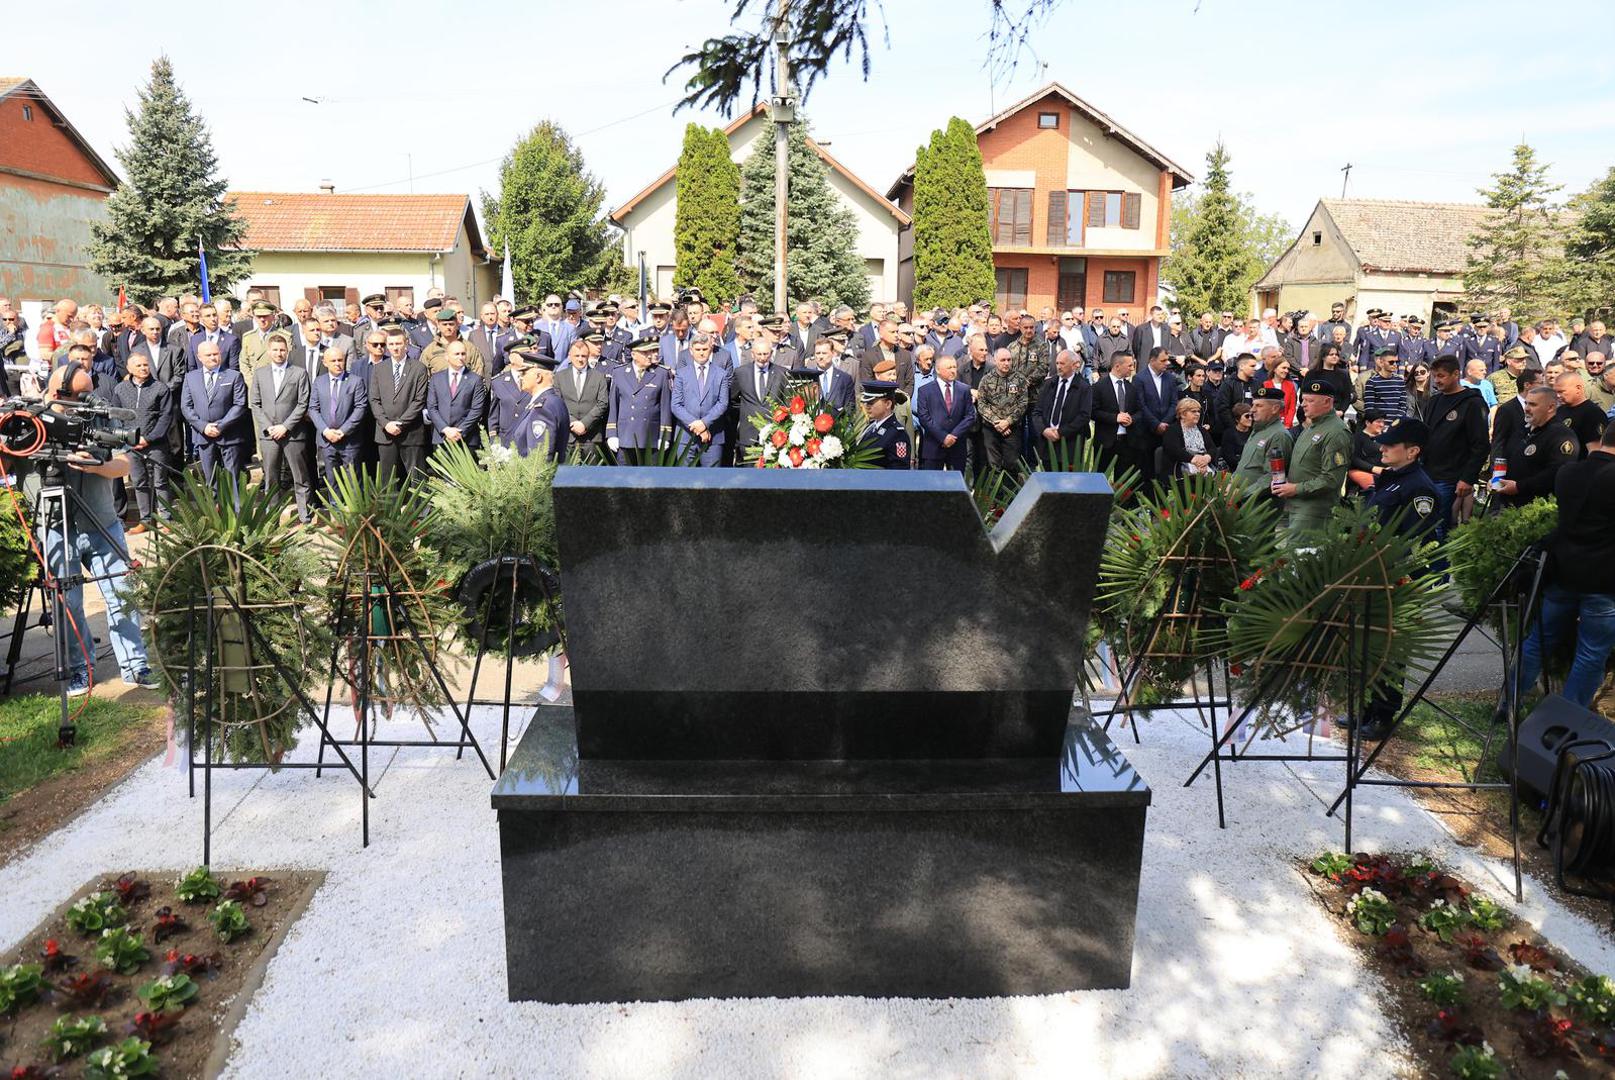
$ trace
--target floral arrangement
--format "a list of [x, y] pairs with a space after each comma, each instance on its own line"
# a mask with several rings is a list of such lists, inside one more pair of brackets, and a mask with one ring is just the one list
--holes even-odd
[[768, 411], [752, 418], [759, 431], [758, 445], [747, 452], [758, 468], [808, 469], [877, 467], [878, 450], [860, 445], [866, 423], [861, 409], [851, 409], [839, 415], [826, 401], [816, 401], [810, 405], [802, 395], [794, 395], [786, 402], [770, 402]]

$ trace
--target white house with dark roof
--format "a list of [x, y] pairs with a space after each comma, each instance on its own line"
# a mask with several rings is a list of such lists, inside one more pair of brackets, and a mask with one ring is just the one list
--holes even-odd
[[[827, 166], [830, 185], [853, 215], [857, 225], [856, 248], [863, 259], [872, 300], [890, 300], [898, 297], [899, 237], [910, 228], [910, 216], [865, 183], [810, 137], [806, 142]], [[661, 298], [672, 298], [677, 253], [674, 240], [676, 209], [675, 164], [612, 213], [609, 219], [621, 230], [624, 261], [635, 268], [643, 251], [652, 293]], [[773, 137], [766, 106], [761, 103], [723, 128], [729, 141], [732, 159], [741, 164], [759, 139]]]
[[1367, 199], [1320, 199], [1296, 239], [1252, 287], [1252, 310], [1311, 311], [1326, 319], [1333, 302], [1346, 301], [1348, 317], [1357, 322], [1369, 308], [1379, 308], [1400, 315], [1417, 314], [1427, 322], [1457, 313], [1464, 293], [1462, 275], [1470, 252], [1467, 241], [1492, 212], [1486, 205]]

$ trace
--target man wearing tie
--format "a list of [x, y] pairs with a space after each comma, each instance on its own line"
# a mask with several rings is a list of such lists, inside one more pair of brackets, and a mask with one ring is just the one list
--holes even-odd
[[715, 340], [709, 334], [699, 333], [691, 337], [687, 362], [677, 371], [671, 391], [670, 410], [677, 427], [677, 443], [680, 455], [698, 456], [701, 467], [714, 467], [720, 462], [725, 441], [724, 419], [730, 403], [732, 371], [714, 362]]
[[263, 466], [264, 486], [267, 491], [280, 491], [282, 461], [289, 468], [299, 521], [309, 523], [312, 497], [311, 456], [312, 429], [308, 421], [311, 387], [307, 371], [288, 363], [290, 345], [287, 336], [274, 333], [270, 339], [266, 356], [267, 364], [260, 365], [253, 375], [250, 394], [250, 406], [258, 436], [259, 453]]
[[449, 442], [461, 442], [473, 452], [481, 446], [480, 431], [487, 411], [487, 393], [482, 377], [467, 368], [470, 346], [464, 339], [457, 339], [446, 344], [444, 351], [445, 369], [431, 376], [425, 414], [432, 427], [433, 448]]
[[956, 357], [942, 357], [935, 363], [936, 381], [925, 385], [917, 395], [913, 412], [920, 435], [920, 469], [944, 470], [964, 471], [967, 445], [964, 439], [977, 419], [970, 389], [957, 383], [958, 366]]
[[1145, 366], [1134, 379], [1138, 411], [1141, 415], [1141, 426], [1135, 434], [1141, 457], [1139, 464], [1142, 480], [1147, 482], [1155, 478], [1154, 455], [1170, 423], [1175, 422], [1176, 404], [1180, 394], [1176, 378], [1169, 370], [1170, 358], [1163, 347], [1151, 350]]
[[248, 426], [246, 385], [236, 371], [221, 368], [222, 358], [217, 343], [202, 342], [195, 351], [199, 368], [187, 374], [182, 387], [181, 414], [190, 428], [205, 478], [210, 485], [216, 483], [215, 472], [221, 466], [234, 486], [244, 467], [250, 435]]
[[198, 309], [200, 328], [191, 336], [190, 351], [193, 362], [193, 369], [198, 346], [205, 342], [217, 345], [220, 351], [222, 368], [239, 369], [240, 340], [232, 333], [220, 328], [217, 309], [212, 304], [205, 304]]
[[829, 406], [838, 418], [853, 406], [855, 390], [853, 379], [835, 364], [838, 350], [834, 342], [826, 339], [819, 339], [815, 341], [813, 353], [815, 367], [818, 371], [819, 400]]
[[1132, 410], [1136, 407], [1136, 396], [1132, 384], [1134, 358], [1130, 353], [1122, 352], [1112, 356], [1110, 371], [1094, 383], [1092, 416], [1101, 469], [1107, 469], [1114, 465], [1117, 472], [1138, 467], [1138, 458], [1132, 433], [1135, 423]]
[[562, 302], [559, 295], [552, 293], [545, 297], [541, 318], [535, 324], [536, 329], [549, 338], [551, 343], [551, 356], [569, 356], [570, 343], [576, 336], [574, 327], [562, 317]]
[[772, 363], [772, 343], [759, 341], [750, 354], [750, 362], [734, 370], [731, 392], [732, 423], [736, 435], [735, 464], [746, 464], [746, 450], [759, 442], [759, 428], [751, 418], [769, 414], [769, 401], [779, 401], [785, 397], [788, 383], [786, 371]]
[[408, 356], [409, 337], [401, 327], [393, 327], [387, 331], [387, 360], [373, 366], [369, 388], [369, 406], [375, 422], [374, 440], [376, 444], [378, 475], [382, 478], [395, 477], [401, 482], [415, 479], [424, 469], [427, 429], [424, 416], [429, 380], [426, 367]]
[[571, 442], [598, 452], [601, 446], [609, 402], [609, 379], [602, 367], [591, 365], [586, 343], [574, 341], [570, 350], [567, 370], [556, 377], [557, 388], [568, 411]]
[[667, 369], [654, 364], [661, 344], [655, 339], [641, 339], [632, 346], [632, 363], [615, 371], [610, 379], [606, 433], [607, 445], [620, 464], [635, 464], [644, 453], [659, 449], [671, 433], [671, 401], [670, 374]]
[[316, 432], [322, 468], [327, 484], [338, 469], [351, 467], [361, 460], [368, 415], [368, 393], [365, 379], [346, 371], [348, 356], [339, 349], [327, 350], [324, 362], [326, 372], [315, 382], [310, 414]]
[[1088, 437], [1092, 402], [1092, 387], [1081, 374], [1081, 360], [1073, 350], [1061, 350], [1056, 357], [1054, 377], [1043, 383], [1033, 414], [1033, 429], [1037, 433], [1039, 450], [1046, 467], [1073, 468], [1080, 454], [1083, 441]]

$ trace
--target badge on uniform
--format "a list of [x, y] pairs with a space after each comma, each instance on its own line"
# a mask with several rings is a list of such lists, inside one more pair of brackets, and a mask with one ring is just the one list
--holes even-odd
[[1449, 412], [1445, 419], [1449, 422], [1454, 421], [1457, 419], [1458, 414], [1456, 409]]
[[1523, 452], [1527, 456], [1532, 456], [1538, 449], [1535, 444], [1530, 444], [1525, 447]]
[[1322, 438], [1322, 433], [1314, 433], [1311, 438], [1312, 443], [1316, 444], [1320, 442]]
[[1573, 456], [1575, 453], [1575, 447], [1573, 443], [1567, 440], [1561, 445], [1561, 453], [1566, 456]]
[[908, 443], [901, 441], [894, 445], [894, 453], [899, 458], [906, 458], [908, 453]]
[[1345, 455], [1337, 451], [1334, 455], [1334, 465], [1337, 467], [1345, 465], [1347, 460]]
[[1411, 503], [1414, 511], [1422, 517], [1426, 517], [1435, 511], [1436, 502], [1434, 496], [1422, 495], [1414, 498]]

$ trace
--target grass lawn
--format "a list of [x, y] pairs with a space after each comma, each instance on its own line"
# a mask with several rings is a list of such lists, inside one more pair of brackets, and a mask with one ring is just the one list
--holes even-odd
[[70, 710], [85, 705], [77, 720], [76, 745], [66, 749], [57, 749], [58, 699], [54, 696], [33, 694], [0, 700], [0, 803], [52, 776], [103, 760], [119, 752], [137, 735], [143, 721], [149, 720], [159, 707], [132, 705], [100, 698], [70, 702]]
[[[1481, 695], [1433, 695], [1437, 703], [1473, 729], [1469, 731], [1440, 712], [1428, 701], [1421, 701], [1412, 711], [1394, 736], [1410, 750], [1412, 761], [1422, 768], [1440, 771], [1452, 779], [1470, 782], [1503, 780], [1494, 760], [1505, 744], [1506, 728], [1499, 724], [1493, 735], [1488, 760], [1483, 763], [1479, 761], [1486, 733], [1492, 730], [1492, 717], [1496, 702], [1494, 694]], [[1531, 710], [1527, 707], [1521, 710], [1522, 719]], [[1477, 763], [1481, 765], [1480, 776], [1475, 775]]]

